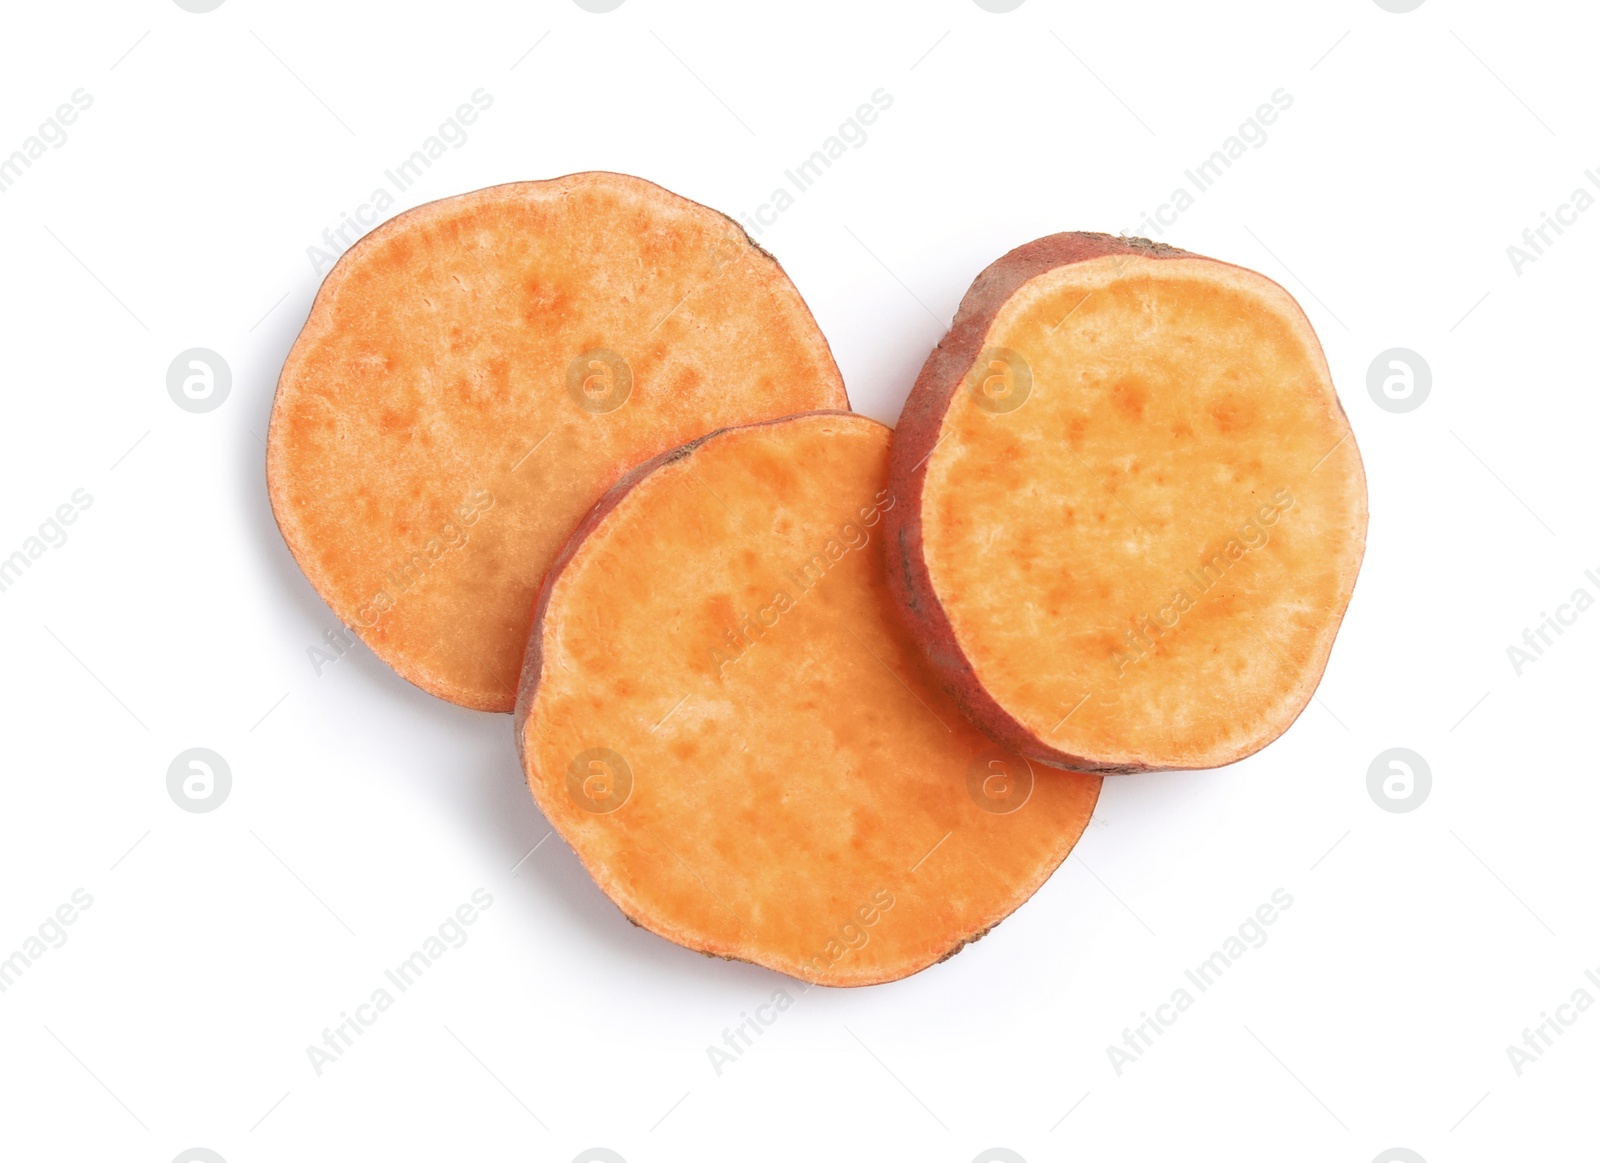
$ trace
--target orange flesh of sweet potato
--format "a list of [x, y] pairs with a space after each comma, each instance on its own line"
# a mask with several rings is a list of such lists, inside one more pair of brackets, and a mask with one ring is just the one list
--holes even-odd
[[579, 519], [624, 470], [708, 431], [820, 407], [848, 407], [843, 384], [824, 338], [784, 271], [730, 219], [637, 178], [593, 172], [487, 189], [410, 210], [364, 237], [330, 272], [281, 374], [268, 439], [269, 494], [283, 536], [308, 578], [341, 619], [401, 675], [437, 696], [477, 709], [511, 711], [533, 605], [542, 575]]
[[1254, 272], [1153, 244], [1132, 244], [1098, 235], [1058, 235], [1021, 247], [981, 274], [911, 393], [897, 433], [890, 484], [907, 503], [888, 516], [894, 579], [903, 615], [948, 689], [975, 723], [1003, 745], [1045, 765], [1108, 772], [1211, 767], [1241, 759], [1283, 733], [1313, 695], [1353, 589], [1364, 546], [1367, 511], [1362, 464], [1315, 333], [1288, 292]]
[[902, 978], [948, 956], [1018, 908], [1065, 857], [1083, 830], [1099, 792], [1098, 776], [1028, 770], [973, 729], [939, 690], [893, 612], [882, 551], [883, 517], [900, 503], [885, 490], [890, 429], [847, 412], [818, 412], [720, 432], [657, 459], [627, 475], [583, 522], [545, 579], [522, 679], [516, 731], [526, 773], [538, 804], [604, 890], [634, 922], [693, 950], [757, 963], [810, 982], [856, 986]]

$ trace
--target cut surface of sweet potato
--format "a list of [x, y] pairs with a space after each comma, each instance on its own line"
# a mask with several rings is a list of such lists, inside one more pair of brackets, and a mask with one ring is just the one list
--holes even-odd
[[1064, 234], [1026, 244], [980, 274], [912, 390], [896, 433], [890, 486], [904, 502], [887, 516], [893, 582], [911, 632], [968, 718], [1004, 746], [1044, 765], [1106, 772], [1212, 767], [1244, 758], [1284, 732], [1313, 696], [1350, 598], [1364, 549], [1367, 509], [1363, 466], [1317, 338], [1294, 298], [1264, 275], [1160, 245], [1099, 235]]
[[269, 492], [279, 527], [303, 571], [338, 616], [403, 677], [444, 699], [482, 710], [511, 711], [539, 579], [579, 519], [627, 468], [712, 430], [821, 407], [849, 406], [825, 338], [784, 271], [729, 218], [639, 179], [605, 172], [489, 188], [409, 210], [362, 238], [329, 273], [280, 376], [268, 441]]
[[629, 473], [587, 517], [550, 571], [541, 592], [518, 704], [516, 737], [537, 804], [631, 921], [693, 950], [756, 963], [813, 983], [860, 985], [902, 978], [946, 957], [1017, 909], [1064, 859], [1086, 824], [1099, 792], [1099, 776], [1040, 770], [1002, 752], [969, 725], [939, 689], [893, 612], [882, 551], [884, 519], [900, 502], [886, 490], [890, 429], [860, 415], [820, 412], [714, 433]]

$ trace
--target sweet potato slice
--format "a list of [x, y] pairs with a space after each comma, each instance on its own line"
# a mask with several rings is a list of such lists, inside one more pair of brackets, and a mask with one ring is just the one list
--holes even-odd
[[788, 276], [731, 219], [639, 179], [602, 172], [484, 189], [405, 212], [363, 238], [331, 270], [280, 376], [268, 441], [269, 493], [282, 534], [308, 578], [341, 619], [402, 676], [428, 691], [467, 707], [510, 712], [540, 578], [578, 520], [626, 469], [718, 427], [849, 403], [827, 344]]
[[586, 518], [545, 578], [522, 679], [516, 733], [528, 780], [539, 805], [604, 890], [634, 922], [695, 951], [754, 962], [813, 983], [861, 985], [902, 978], [946, 957], [1017, 909], [1063, 860], [1084, 828], [1098, 794], [1099, 776], [1033, 770], [977, 733], [939, 690], [893, 613], [881, 545], [883, 517], [900, 503], [885, 490], [890, 430], [848, 412], [818, 412], [715, 433], [633, 470]]
[[910, 631], [969, 718], [1003, 746], [1041, 764], [1107, 773], [1218, 766], [1249, 755], [1284, 732], [1313, 696], [1352, 592], [1364, 548], [1367, 507], [1362, 463], [1315, 333], [1291, 295], [1260, 274], [1157, 244], [1100, 235], [1061, 234], [1017, 248], [980, 274], [910, 393], [895, 437], [890, 486], [903, 503], [887, 515], [894, 586]]

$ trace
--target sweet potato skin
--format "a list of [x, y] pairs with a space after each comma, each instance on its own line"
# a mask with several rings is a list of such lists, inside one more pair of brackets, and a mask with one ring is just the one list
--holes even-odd
[[986, 333], [1003, 304], [1027, 281], [1055, 267], [1101, 257], [1126, 254], [1160, 258], [1189, 253], [1156, 244], [1143, 245], [1103, 234], [1063, 233], [1035, 240], [1010, 251], [980, 273], [964, 296], [949, 330], [924, 363], [897, 423], [890, 468], [890, 489], [907, 502], [889, 515], [885, 549], [889, 556], [889, 580], [909, 630], [924, 650], [946, 690], [971, 721], [1003, 747], [1053, 767], [1115, 775], [1149, 769], [1142, 766], [1100, 765], [1041, 743], [978, 683], [933, 586], [923, 555], [921, 513], [926, 464], [937, 442], [945, 414], [982, 348]]
[[[339, 618], [401, 676], [430, 693], [471, 709], [510, 712], [542, 564], [558, 550], [573, 523], [620, 473], [649, 456], [710, 429], [817, 406], [848, 406], [843, 383], [816, 323], [781, 267], [730, 218], [640, 179], [618, 174], [585, 173], [476, 191], [407, 210], [360, 239], [328, 273], [280, 377], [267, 438], [268, 493], [280, 531], [302, 571]], [[572, 381], [572, 367], [617, 348], [631, 366], [620, 404], [587, 402]]]
[[[1235, 270], [1240, 268], [1159, 243], [1094, 233], [1064, 233], [1041, 238], [1014, 249], [981, 272], [963, 298], [950, 328], [923, 366], [897, 424], [890, 470], [890, 488], [907, 502], [888, 516], [886, 550], [890, 556], [889, 575], [900, 615], [954, 701], [975, 725], [1005, 748], [1049, 767], [1106, 774], [1123, 774], [1197, 766], [1211, 767], [1237, 761], [1250, 751], [1223, 756], [1204, 764], [1108, 763], [1054, 746], [1004, 708], [978, 679], [934, 585], [924, 552], [923, 503], [928, 466], [947, 416], [996, 319], [1011, 297], [1030, 280], [1060, 267], [1116, 256], [1145, 260], [1197, 259]], [[1305, 699], [1289, 722], [1305, 708], [1328, 661], [1325, 654], [1306, 686]]]
[[[648, 853], [639, 852], [633, 860], [606, 859], [580, 833], [572, 834], [573, 816], [559, 796], [559, 772], [540, 766], [551, 762], [548, 754], [541, 760], [541, 730], [562, 731], [571, 712], [558, 702], [553, 709], [540, 703], [541, 688], [553, 672], [544, 648], [547, 634], [562, 635], [562, 629], [546, 630], [554, 596], [588, 541], [641, 484], [650, 484], [657, 471], [690, 457], [705, 444], [757, 430], [838, 416], [861, 428], [883, 428], [874, 421], [846, 412], [826, 410], [713, 433], [653, 459], [624, 475], [582, 521], [563, 552], [551, 566], [542, 585], [534, 631], [530, 637], [519, 693], [515, 720], [518, 749], [531, 790], [549, 820], [570, 841], [593, 878], [632, 923], [712, 957], [750, 961], [812, 983], [836, 986], [860, 986], [898, 979], [947, 959], [967, 944], [979, 939], [1035, 891], [1068, 854], [1097, 798], [1100, 780], [1088, 775], [1052, 774], [1049, 788], [1036, 788], [1037, 803], [1026, 803], [1027, 812], [1044, 813], [1028, 821], [1020, 811], [1016, 818], [1024, 831], [1015, 834], [1015, 844], [1038, 853], [1038, 857], [1019, 858], [1027, 862], [1025, 874], [993, 883], [998, 872], [973, 870], [984, 885], [970, 887], [976, 897], [990, 901], [986, 924], [960, 929], [943, 938], [938, 920], [965, 908], [941, 892], [931, 908], [893, 879], [885, 883], [902, 901], [895, 916], [903, 922], [907, 910], [924, 910], [918, 915], [934, 927], [908, 951], [899, 951], [889, 965], [849, 958], [829, 966], [823, 958], [797, 958], [771, 948], [751, 949], [741, 940], [709, 935], [641, 902], [650, 895], [637, 884]], [[954, 781], [957, 790], [961, 785], [960, 765], [966, 761], [963, 747], [989, 753], [988, 742], [961, 721], [954, 708], [940, 701], [930, 678], [903, 671], [905, 677], [882, 681], [902, 684], [891, 688], [897, 692], [921, 689], [918, 699], [928, 699], [915, 711], [918, 717], [929, 710], [955, 733], [948, 737], [932, 729], [939, 739], [949, 739], [957, 770]], [[984, 832], [984, 826], [1001, 818], [976, 812], [976, 824], [969, 815], [966, 832], [958, 826], [945, 844], [935, 829], [901, 867], [911, 866], [929, 842], [948, 856], [972, 842], [996, 864], [1005, 859], [994, 851], [995, 835]], [[840, 805], [839, 819], [821, 830], [831, 837], [840, 824], [848, 831], [862, 814], [871, 817], [871, 794], [863, 794], [861, 804], [852, 809], [847, 800]], [[737, 904], [741, 888], [736, 880], [731, 887], [702, 865], [691, 849], [685, 850], [709, 883]], [[878, 658], [882, 648], [869, 648], [876, 660], [865, 664], [869, 669], [888, 658], [894, 665], [890, 673], [904, 666], [920, 667], [920, 657], [908, 645], [906, 655], [897, 662], [892, 654]], [[810, 865], [804, 868], [752, 870], [750, 876], [815, 876], [818, 870]], [[950, 810], [947, 796], [972, 809], [964, 791], [946, 792], [947, 781], [938, 780], [938, 797], [946, 801], [941, 812]], [[789, 824], [777, 816], [765, 818], [761, 830], [783, 837]], [[900, 635], [885, 593], [881, 617], [884, 630]], [[649, 845], [660, 839], [654, 829], [663, 827], [657, 820], [653, 826], [630, 825]], [[797, 783], [785, 794], [806, 795], [801, 768], [792, 768]], [[882, 577], [882, 558], [872, 553], [862, 558], [873, 563], [868, 567]], [[875, 860], [878, 854], [852, 849], [859, 859]], [[897, 736], [886, 725], [883, 739], [891, 745]], [[909, 790], [915, 784], [891, 779], [886, 782]], [[797, 846], [786, 859], [804, 862]], [[908, 815], [917, 816], [921, 806], [910, 804]], [[592, 676], [583, 675], [585, 690], [593, 685]], [[826, 764], [826, 755], [811, 756], [816, 762]], [[585, 624], [586, 631], [598, 632], [597, 626]], [[562, 678], [559, 659], [554, 677]], [[857, 903], [852, 896], [842, 904]], [[857, 627], [871, 639], [866, 627]], [[886, 589], [886, 580], [877, 583]]]

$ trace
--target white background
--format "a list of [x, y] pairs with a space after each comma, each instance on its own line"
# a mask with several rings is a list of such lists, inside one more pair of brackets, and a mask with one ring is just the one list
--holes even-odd
[[[1600, 612], [1590, 612], [1518, 677], [1505, 650], [1600, 568], [1595, 518], [1595, 282], [1600, 212], [1585, 214], [1519, 275], [1505, 250], [1599, 168], [1592, 6], [1431, 0], [1403, 15], [1365, 1], [1093, 4], [1032, 0], [1002, 15], [965, 0], [814, 0], [802, 6], [632, 0], [602, 16], [563, 0], [352, 3], [234, 0], [200, 16], [164, 0], [6, 5], [0, 37], [0, 156], [17, 147], [79, 87], [94, 104], [0, 199], [0, 318], [7, 369], [0, 437], [0, 557], [16, 549], [78, 488], [94, 502], [0, 600], [6, 706], [0, 834], [0, 958], [81, 887], [94, 903], [0, 998], [0, 1158], [167, 1161], [199, 1145], [234, 1163], [368, 1159], [567, 1160], [599, 1144], [629, 1160], [969, 1159], [999, 1145], [1027, 1159], [1371, 1160], [1395, 1145], [1441, 1161], [1593, 1157], [1600, 1006], [1517, 1075], [1505, 1050], [1600, 970], [1593, 746]], [[1372, 522], [1366, 565], [1318, 699], [1280, 742], [1229, 770], [1112, 778], [1078, 851], [1035, 898], [981, 943], [905, 982], [852, 991], [810, 990], [756, 967], [706, 960], [630, 926], [553, 837], [527, 796], [506, 717], [462, 711], [409, 688], [362, 648], [318, 674], [307, 653], [335, 623], [280, 543], [264, 494], [262, 440], [276, 375], [319, 282], [306, 252], [479, 87], [494, 105], [395, 208], [495, 183], [601, 167], [635, 173], [730, 213], [751, 212], [877, 88], [894, 106], [762, 237], [813, 305], [859, 409], [889, 422], [974, 273], [1012, 246], [1058, 229], [1130, 231], [1278, 88], [1294, 105], [1162, 239], [1261, 270], [1297, 294], [1322, 336], [1370, 474]], [[319, 1078], [305, 1051], [479, 887], [495, 901], [454, 949]], [[1254, 948], [1120, 1076], [1106, 1052], [1280, 887], [1295, 901]], [[195, 345], [225, 356], [234, 388], [213, 413], [180, 411], [165, 391], [168, 363]], [[234, 787], [210, 814], [182, 812], [165, 790], [168, 763], [197, 745], [226, 757]], [[1426, 757], [1434, 787], [1418, 810], [1394, 815], [1368, 797], [1367, 765], [1396, 745]], [[1396, 345], [1426, 358], [1434, 389], [1415, 412], [1385, 412], [1366, 392], [1368, 364]], [[780, 988], [796, 1003], [719, 1077], [705, 1048]]]

